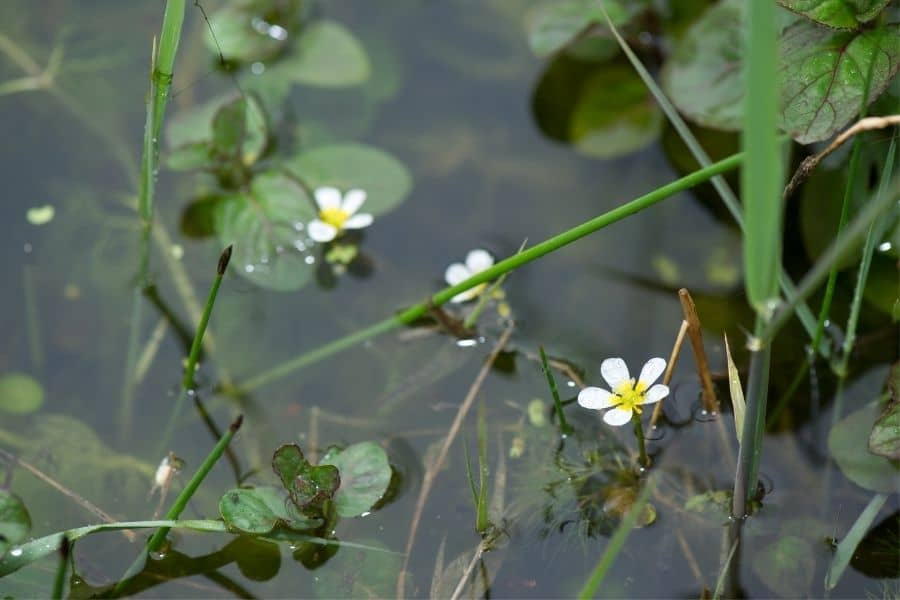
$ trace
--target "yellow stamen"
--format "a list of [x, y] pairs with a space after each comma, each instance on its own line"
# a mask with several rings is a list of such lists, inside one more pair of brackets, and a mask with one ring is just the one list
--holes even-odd
[[635, 383], [634, 379], [629, 379], [619, 384], [614, 391], [614, 405], [624, 410], [631, 410], [641, 415], [642, 410], [640, 406], [643, 402], [647, 386], [642, 382]]
[[339, 207], [331, 207], [320, 210], [319, 216], [322, 221], [331, 225], [341, 231], [345, 222], [351, 216], [348, 212]]

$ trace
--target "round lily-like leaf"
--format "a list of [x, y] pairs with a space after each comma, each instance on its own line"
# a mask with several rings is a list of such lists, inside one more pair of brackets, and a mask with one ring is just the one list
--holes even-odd
[[245, 533], [261, 535], [269, 533], [277, 527], [285, 527], [296, 531], [316, 528], [322, 523], [320, 519], [307, 517], [296, 512], [285, 490], [270, 486], [263, 486], [251, 489], [241, 488], [228, 491], [220, 498], [219, 511], [229, 529]]
[[323, 20], [310, 25], [302, 31], [293, 51], [271, 68], [269, 75], [284, 78], [295, 83], [323, 87], [343, 87], [361, 84], [369, 78], [371, 69], [368, 57], [361, 43], [349, 30], [342, 25], [333, 21]]
[[231, 263], [242, 276], [266, 288], [283, 291], [298, 289], [310, 281], [314, 271], [314, 258], [310, 250], [312, 243], [305, 232], [305, 226], [317, 215], [312, 202], [302, 187], [286, 175], [269, 171], [254, 178], [249, 193], [230, 195], [214, 206], [215, 228], [223, 245], [235, 245]]
[[321, 464], [330, 464], [336, 467], [340, 473], [341, 484], [334, 498], [338, 515], [344, 517], [359, 516], [369, 511], [386, 492], [391, 479], [392, 472], [386, 452], [375, 442], [363, 442], [352, 445], [337, 453], [330, 453], [324, 457]]
[[4, 556], [11, 547], [24, 541], [28, 536], [31, 529], [31, 522], [29, 514], [24, 504], [19, 497], [7, 490], [0, 490], [0, 557]]
[[778, 0], [779, 4], [790, 10], [816, 22], [831, 28], [840, 29], [857, 29], [861, 23], [870, 21], [879, 15], [882, 10], [886, 7], [890, 0]]
[[797, 141], [805, 144], [827, 139], [841, 129], [859, 113], [865, 92], [867, 75], [871, 67], [868, 102], [875, 100], [886, 88], [900, 68], [900, 24], [892, 24], [862, 32], [845, 32], [828, 30], [801, 19], [785, 29], [781, 37], [782, 89], [782, 105], [781, 126]]
[[884, 493], [892, 493], [897, 491], [900, 478], [900, 463], [872, 453], [869, 449], [868, 441], [874, 425], [881, 412], [881, 408], [877, 402], [872, 402], [852, 413], [840, 421], [831, 429], [828, 439], [829, 450], [844, 475], [858, 485], [872, 491]]
[[742, 42], [743, 0], [725, 0], [708, 9], [688, 30], [678, 41], [661, 74], [662, 88], [680, 111], [692, 120], [707, 127], [728, 130], [736, 130], [741, 126], [743, 89], [742, 64]]
[[287, 162], [286, 168], [312, 189], [330, 185], [345, 191], [356, 188], [366, 192], [366, 201], [359, 210], [363, 213], [369, 213], [377, 216], [391, 211], [404, 201], [410, 191], [412, 183], [411, 177], [406, 167], [390, 154], [366, 145], [349, 143], [322, 146], [296, 156]]
[[0, 376], [0, 411], [18, 415], [28, 414], [39, 410], [44, 400], [44, 390], [40, 383], [28, 375], [21, 373], [10, 373]]

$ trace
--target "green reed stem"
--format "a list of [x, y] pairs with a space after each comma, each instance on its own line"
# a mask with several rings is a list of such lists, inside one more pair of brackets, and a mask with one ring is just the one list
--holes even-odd
[[612, 565], [643, 510], [656, 483], [654, 478], [648, 480], [610, 539], [602, 555], [578, 596], [579, 600], [587, 600], [595, 596], [604, 579], [607, 572]]
[[203, 337], [211, 315], [222, 280], [226, 272], [232, 253], [232, 246], [228, 246], [221, 254], [218, 262], [216, 276], [211, 286], [203, 312], [194, 337], [181, 383], [180, 391], [161, 440], [158, 454], [163, 455], [166, 451], [183, 408], [184, 403], [194, 387], [194, 377], [202, 346]]
[[768, 345], [781, 328], [788, 322], [796, 303], [807, 298], [827, 277], [831, 266], [842, 259], [860, 245], [867, 233], [869, 226], [895, 203], [900, 195], [900, 177], [895, 176], [892, 181], [879, 190], [873, 198], [869, 200], [863, 208], [844, 230], [844, 234], [832, 242], [801, 281], [797, 289], [797, 293], [792, 300], [786, 301], [774, 314], [755, 342], [761, 345]]
[[547, 360], [542, 344], [539, 349], [541, 364], [549, 386], [554, 403], [555, 410], [559, 423], [560, 434], [564, 437], [571, 435], [574, 430], [568, 423], [566, 419], [555, 379]]
[[[655, 80], [619, 32], [601, 5], [607, 24], [628, 59], [694, 158], [703, 167], [709, 166], [712, 161], [681, 116], [678, 111], [658, 85]], [[719, 195], [730, 214], [741, 230], [746, 230], [740, 202], [723, 176], [718, 175], [711, 178], [710, 182]], [[798, 318], [810, 337], [814, 336], [816, 325], [816, 319], [808, 306], [802, 302], [796, 304], [796, 313]], [[795, 295], [795, 287], [790, 277], [779, 263], [779, 284], [786, 298], [790, 300]], [[825, 359], [830, 357], [830, 347], [819, 347], [819, 352]], [[782, 143], [789, 138], [783, 136]]]
[[[242, 425], [243, 416], [239, 415], [231, 424], [228, 430], [220, 439], [204, 460], [188, 483], [178, 496], [172, 506], [166, 514], [165, 519], [171, 521], [177, 520], [205, 478], [222, 455], [232, 439]], [[138, 557], [118, 583], [113, 593], [115, 597], [132, 577], [138, 573], [143, 568], [147, 555], [159, 551], [171, 527], [167, 526], [162, 526], [150, 537], [143, 552]]]
[[645, 439], [640, 415], [636, 412], [634, 412], [632, 418], [633, 427], [639, 450], [639, 462], [640, 466], [646, 469], [651, 465], [647, 455]]
[[830, 590], [836, 587], [842, 575], [863, 538], [888, 498], [887, 494], [878, 493], [874, 495], [851, 527], [846, 536], [840, 541], [830, 564], [825, 580], [825, 589]]
[[63, 536], [59, 549], [59, 562], [54, 582], [53, 591], [51, 597], [54, 600], [63, 600], [64, 594], [66, 575], [70, 552], [71, 544], [68, 537]]
[[447, 287], [436, 293], [427, 300], [414, 305], [398, 314], [275, 366], [235, 386], [230, 391], [234, 393], [246, 393], [285, 377], [291, 373], [377, 335], [413, 322], [427, 313], [431, 306], [440, 306], [458, 294], [523, 266], [616, 222], [632, 215], [669, 197], [706, 181], [714, 176], [731, 170], [739, 166], [744, 154], [735, 154], [663, 186], [512, 256], [456, 285]]

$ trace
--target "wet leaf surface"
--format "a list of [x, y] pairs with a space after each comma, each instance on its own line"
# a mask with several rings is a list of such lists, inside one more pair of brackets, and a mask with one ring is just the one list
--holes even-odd
[[10, 548], [24, 541], [29, 535], [31, 528], [31, 521], [28, 511], [20, 498], [7, 490], [0, 490], [0, 558], [6, 555]]
[[854, 29], [878, 16], [891, 0], [778, 0], [779, 4], [825, 26], [838, 29]]
[[829, 433], [828, 442], [829, 450], [844, 475], [858, 485], [868, 490], [885, 493], [897, 492], [897, 483], [900, 476], [900, 467], [897, 462], [870, 452], [867, 442], [875, 422], [882, 410], [877, 402], [873, 402], [852, 413], [837, 423]]
[[370, 511], [386, 492], [391, 481], [392, 471], [386, 452], [375, 442], [363, 442], [354, 444], [339, 452], [331, 452], [323, 458], [321, 464], [328, 464], [336, 466], [341, 475], [341, 485], [334, 498], [338, 515], [344, 517], [352, 517], [359, 516]]

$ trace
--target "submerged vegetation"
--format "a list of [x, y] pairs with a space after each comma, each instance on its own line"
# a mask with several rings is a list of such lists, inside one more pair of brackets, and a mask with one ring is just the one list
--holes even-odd
[[[49, 49], [35, 41], [40, 10], [4, 5], [0, 18], [0, 106], [28, 131], [4, 156], [13, 187], [22, 155], [48, 152], [47, 175], [10, 203], [3, 235], [25, 251], [5, 266], [8, 297], [0, 362], [0, 457], [6, 473], [0, 495], [0, 587], [9, 597], [238, 596], [398, 597], [597, 596], [767, 597], [897, 595], [900, 474], [900, 176], [898, 166], [900, 12], [889, 2], [535, 0], [527, 3], [390, 2], [341, 6], [307, 0], [166, 1], [159, 35], [138, 25], [160, 19], [146, 6], [89, 9], [127, 28], [99, 31], [79, 14], [65, 34], [66, 2], [40, 25], [60, 29]], [[134, 62], [152, 48], [142, 144], [136, 143], [133, 108], [141, 97]], [[49, 153], [45, 139], [55, 125], [74, 136], [90, 135], [91, 153], [65, 142]], [[527, 122], [509, 108], [527, 104], [519, 84], [538, 69]], [[634, 377], [622, 357], [656, 356], [671, 346], [669, 358], [650, 358]]]

